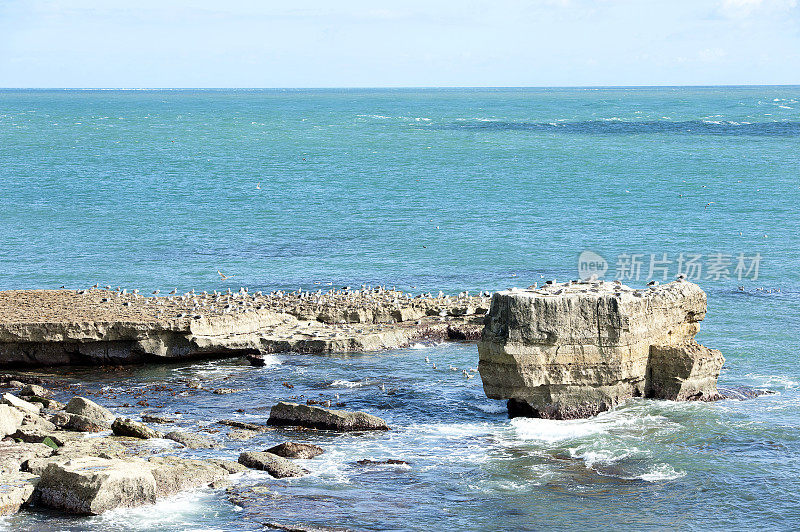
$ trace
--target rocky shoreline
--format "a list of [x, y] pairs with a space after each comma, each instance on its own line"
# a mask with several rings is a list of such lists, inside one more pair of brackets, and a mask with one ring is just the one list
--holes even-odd
[[[311, 459], [323, 453], [324, 449], [315, 445], [288, 441], [263, 450], [247, 450], [240, 452], [237, 461], [214, 458], [199, 459], [180, 456], [182, 450], [221, 448], [220, 443], [210, 435], [183, 431], [162, 432], [142, 422], [119, 416], [88, 398], [77, 396], [62, 404], [50, 398], [54, 392], [37, 384], [5, 380], [2, 387], [15, 389], [15, 394], [7, 392], [0, 397], [0, 516], [13, 514], [23, 509], [57, 511], [67, 514], [96, 515], [118, 508], [129, 508], [149, 504], [185, 490], [206, 487], [218, 488], [229, 487], [229, 476], [253, 469], [267, 472], [272, 478], [281, 479], [307, 475], [309, 471], [295, 463], [294, 459]], [[274, 426], [340, 432], [386, 431], [390, 429], [382, 419], [368, 413], [329, 409], [314, 405], [280, 402], [273, 406], [267, 426], [230, 422], [229, 440], [249, 440], [233, 435], [234, 431], [249, 430], [253, 435], [268, 430]], [[145, 443], [153, 439], [170, 440], [180, 445], [177, 455], [161, 454], [153, 456], [153, 449]], [[142, 414], [141, 419], [155, 424], [170, 421]], [[235, 503], [236, 492], [234, 488], [229, 494]]]
[[0, 291], [0, 366], [26, 366], [92, 364], [118, 364], [189, 359], [203, 357], [248, 355], [280, 352], [325, 353], [380, 350], [402, 347], [421, 340], [477, 340], [483, 327], [482, 316], [489, 307], [489, 294], [448, 296], [441, 293], [416, 295], [382, 287], [363, 287], [357, 290], [345, 290], [250, 293], [244, 288], [236, 292], [190, 292], [160, 297], [109, 289]]

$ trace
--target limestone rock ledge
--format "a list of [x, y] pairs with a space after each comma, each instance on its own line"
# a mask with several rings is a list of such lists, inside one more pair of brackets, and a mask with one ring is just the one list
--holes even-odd
[[564, 419], [588, 417], [609, 409], [629, 397], [646, 397], [675, 400], [713, 400], [718, 398], [716, 382], [724, 360], [720, 352], [699, 344], [693, 339], [706, 312], [707, 296], [699, 286], [683, 279], [637, 291], [617, 282], [584, 282], [552, 283], [536, 289], [502, 291], [493, 295], [479, 344], [479, 368], [486, 396], [495, 399], [508, 399], [509, 415]]
[[216, 356], [236, 356], [291, 351], [313, 353], [378, 350], [405, 346], [420, 339], [471, 339], [480, 329], [480, 316], [488, 307], [489, 298], [485, 296], [415, 296], [392, 290], [271, 293], [190, 293], [165, 297], [148, 297], [116, 291], [92, 289], [88, 290], [36, 290], [0, 291], [0, 366], [66, 365], [71, 364], [116, 364], [174, 360]]

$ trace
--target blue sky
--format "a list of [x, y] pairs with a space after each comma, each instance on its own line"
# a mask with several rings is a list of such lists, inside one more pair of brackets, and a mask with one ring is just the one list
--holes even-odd
[[796, 0], [492, 0], [328, 1], [302, 0], [283, 2], [248, 0], [0, 0], [0, 87], [373, 87], [396, 86], [541, 86], [733, 84], [800, 84], [800, 3]]

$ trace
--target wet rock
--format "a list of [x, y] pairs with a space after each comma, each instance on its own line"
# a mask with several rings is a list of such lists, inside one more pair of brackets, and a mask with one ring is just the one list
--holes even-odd
[[264, 451], [284, 458], [295, 459], [310, 459], [324, 453], [324, 451], [321, 447], [311, 444], [292, 442], [284, 442], [268, 449]]
[[107, 409], [86, 398], [80, 397], [74, 397], [66, 405], [65, 410], [67, 413], [79, 415], [91, 419], [98, 425], [103, 425], [110, 427], [116, 416]]
[[236, 393], [241, 390], [239, 390], [230, 388], [218, 388], [213, 391], [214, 394], [220, 395], [224, 395]]
[[272, 430], [270, 427], [262, 425], [251, 423], [234, 420], [223, 419], [217, 422], [220, 424], [241, 429], [259, 432], [263, 432], [267, 431]]
[[175, 423], [175, 420], [156, 415], [142, 414], [142, 422], [161, 424], [170, 424]]
[[719, 395], [721, 399], [726, 399], [743, 400], [756, 398], [765, 395], [775, 395], [774, 391], [753, 388], [745, 386], [736, 386], [734, 387], [722, 387], [718, 388]]
[[243, 465], [250, 468], [267, 471], [272, 477], [279, 478], [298, 477], [309, 473], [309, 471], [294, 463], [289, 460], [267, 452], [244, 452], [239, 457], [238, 462]]
[[17, 431], [22, 424], [25, 415], [20, 411], [13, 407], [5, 404], [0, 404], [0, 439]]
[[97, 418], [90, 418], [85, 416], [63, 412], [58, 412], [50, 418], [51, 422], [57, 426], [64, 429], [82, 432], [100, 432], [110, 429], [110, 424], [103, 422], [98, 422]]
[[251, 366], [260, 367], [265, 366], [265, 360], [263, 356], [254, 354], [247, 354], [246, 358]]
[[686, 281], [677, 281], [645, 290], [633, 290], [619, 283], [589, 282], [554, 283], [539, 289], [511, 290], [494, 294], [478, 347], [480, 372], [486, 396], [495, 399], [508, 399], [509, 414], [560, 419], [588, 417], [610, 408], [627, 398], [637, 396], [676, 400], [717, 397], [716, 382], [723, 360], [720, 352], [703, 347], [693, 339], [706, 312], [706, 294], [696, 285]]
[[119, 418], [115, 419], [111, 426], [113, 433], [118, 436], [125, 436], [142, 439], [159, 438], [163, 435], [141, 423], [125, 418]]
[[245, 441], [251, 439], [261, 433], [261, 431], [257, 431], [242, 429], [236, 429], [228, 432], [227, 436], [229, 440], [240, 441]]
[[41, 477], [34, 494], [37, 504], [71, 513], [96, 515], [112, 509], [138, 506], [155, 502], [158, 497], [169, 496], [186, 489], [202, 487], [227, 478], [229, 474], [225, 468], [211, 462], [170, 457], [155, 457], [147, 461], [136, 458], [122, 460], [94, 457], [52, 459], [41, 473]]
[[19, 472], [4, 474], [0, 480], [0, 516], [11, 515], [19, 511], [22, 506], [30, 502], [37, 482], [38, 482], [38, 477], [29, 473]]
[[213, 483], [226, 479], [229, 474], [227, 469], [211, 461], [188, 459], [168, 456], [164, 457], [154, 457], [149, 459], [149, 466], [156, 483], [156, 495], [160, 497], [172, 495], [184, 490], [208, 486]]
[[362, 465], [392, 465], [409, 466], [410, 464], [406, 461], [395, 459], [391, 459], [379, 461], [368, 459], [357, 460], [355, 464]]
[[39, 414], [42, 407], [40, 404], [32, 403], [19, 398], [14, 395], [6, 392], [2, 397], [2, 403], [13, 407], [25, 413]]
[[376, 416], [362, 412], [355, 412], [340, 410], [334, 410], [320, 407], [287, 402], [280, 402], [271, 408], [268, 424], [280, 426], [299, 426], [326, 430], [345, 431], [390, 430], [384, 420]]
[[320, 527], [312, 525], [307, 525], [299, 523], [289, 523], [265, 522], [261, 524], [267, 530], [277, 530], [285, 532], [344, 532], [348, 530], [341, 528]]
[[173, 431], [166, 434], [165, 438], [175, 441], [190, 449], [211, 448], [220, 448], [220, 445], [211, 438], [211, 437], [199, 434], [177, 431]]
[[50, 462], [42, 472], [34, 496], [37, 504], [70, 513], [97, 515], [109, 510], [155, 503], [157, 492], [156, 481], [146, 461], [129, 461], [91, 457], [84, 457], [61, 461]]
[[52, 396], [53, 392], [39, 385], [35, 384], [27, 384], [23, 386], [19, 393], [20, 396], [36, 396], [44, 398]]
[[208, 459], [207, 461], [212, 463], [224, 469], [231, 474], [241, 473], [249, 470], [250, 468], [239, 463], [233, 461], [221, 459]]

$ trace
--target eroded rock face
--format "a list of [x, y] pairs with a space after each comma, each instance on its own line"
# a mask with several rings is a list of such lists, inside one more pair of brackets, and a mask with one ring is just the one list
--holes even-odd
[[271, 408], [268, 425], [300, 426], [325, 430], [344, 431], [389, 430], [389, 428], [384, 420], [376, 416], [362, 412], [354, 412], [329, 409], [316, 406], [298, 404], [287, 402], [280, 402]]
[[479, 369], [487, 396], [494, 399], [508, 399], [509, 414], [560, 419], [588, 417], [608, 409], [627, 398], [637, 396], [677, 400], [696, 399], [711, 400], [717, 398], [716, 381], [724, 359], [719, 352], [703, 347], [693, 339], [706, 312], [706, 294], [696, 285], [684, 280], [643, 290], [634, 290], [618, 283], [580, 282], [547, 285], [540, 289], [504, 291], [494, 294], [479, 345]]

